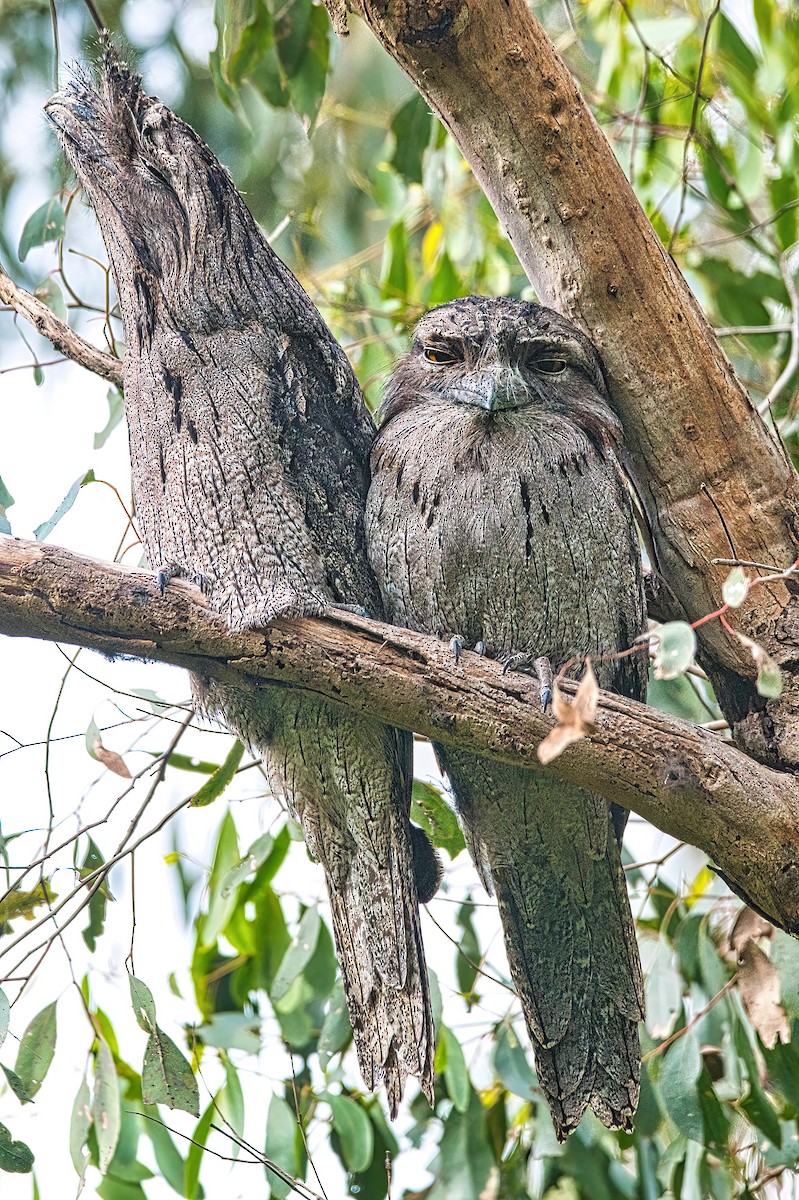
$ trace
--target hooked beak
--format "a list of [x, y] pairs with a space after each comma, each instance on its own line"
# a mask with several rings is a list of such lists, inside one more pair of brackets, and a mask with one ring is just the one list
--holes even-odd
[[477, 371], [469, 381], [468, 386], [461, 386], [458, 391], [458, 402], [479, 407], [488, 412], [511, 410], [528, 405], [531, 399], [529, 385], [515, 366], [494, 365]]

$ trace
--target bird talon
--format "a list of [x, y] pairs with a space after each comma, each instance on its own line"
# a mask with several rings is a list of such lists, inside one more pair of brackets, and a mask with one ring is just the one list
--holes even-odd
[[176, 564], [165, 564], [156, 573], [156, 582], [160, 596], [164, 597], [167, 585], [170, 581], [181, 574], [181, 568]]
[[529, 654], [523, 652], [519, 652], [510, 655], [502, 661], [502, 675], [504, 676], [513, 671], [525, 672], [529, 670], [531, 663], [531, 658]]
[[553, 671], [550, 659], [546, 655], [536, 659], [534, 665], [539, 683], [541, 705], [542, 711], [546, 712], [551, 702], [553, 691]]

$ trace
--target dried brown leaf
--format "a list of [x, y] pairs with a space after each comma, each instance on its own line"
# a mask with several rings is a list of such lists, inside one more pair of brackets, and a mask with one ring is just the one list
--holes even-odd
[[560, 755], [567, 746], [579, 740], [592, 730], [598, 704], [599, 689], [590, 659], [587, 659], [585, 669], [575, 694], [574, 701], [570, 703], [560, 691], [556, 681], [553, 688], [552, 709], [557, 725], [537, 747], [537, 756], [542, 765], [547, 765]]
[[111, 772], [123, 778], [130, 779], [132, 776], [130, 771], [120, 754], [114, 751], [107, 749], [99, 740], [95, 740], [92, 748], [94, 757], [106, 767]]
[[763, 917], [747, 906], [739, 911], [729, 936], [729, 947], [739, 955], [747, 942], [762, 936], [771, 937], [773, 933], [773, 926]]
[[766, 1047], [772, 1048], [778, 1038], [785, 1044], [790, 1040], [790, 1026], [786, 1013], [780, 1005], [780, 982], [775, 966], [754, 940], [748, 940], [743, 947], [738, 958], [738, 986], [742, 1002], [752, 1024]]

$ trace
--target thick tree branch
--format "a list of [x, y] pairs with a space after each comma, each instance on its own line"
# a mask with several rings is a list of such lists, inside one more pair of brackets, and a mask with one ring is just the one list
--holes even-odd
[[95, 347], [80, 336], [33, 295], [15, 284], [0, 265], [0, 302], [7, 304], [30, 322], [41, 335], [50, 341], [56, 350], [75, 362], [112, 383], [121, 389], [123, 385], [123, 365], [121, 361]]
[[[540, 770], [535, 750], [553, 723], [540, 709], [537, 684], [519, 675], [503, 677], [498, 665], [466, 653], [455, 667], [449, 648], [431, 638], [375, 622], [332, 614], [326, 619], [281, 621], [264, 631], [231, 635], [197, 590], [176, 581], [161, 599], [153, 578], [145, 572], [81, 557], [55, 547], [0, 536], [0, 633], [46, 639], [173, 664], [241, 688], [278, 684], [302, 688], [430, 738]], [[639, 813], [665, 831], [704, 849], [738, 893], [781, 926], [799, 933], [799, 825], [795, 779], [762, 766], [706, 731], [628, 700], [604, 692], [594, 734], [566, 750], [545, 772], [594, 789]]]
[[[396, 59], [454, 136], [503, 224], [540, 299], [582, 324], [600, 349], [625, 431], [633, 469], [652, 527], [659, 568], [673, 594], [676, 612], [693, 620], [716, 608], [727, 568], [713, 565], [712, 559], [733, 557], [788, 565], [796, 559], [799, 516], [798, 480], [782, 449], [756, 413], [683, 278], [651, 226], [572, 77], [524, 0], [349, 0], [388, 51]], [[793, 585], [779, 583], [760, 592], [735, 614], [735, 625], [782, 663], [787, 687], [781, 700], [764, 702], [752, 687], [753, 665], [747, 650], [713, 621], [702, 628], [703, 660], [742, 745], [768, 762], [799, 764], [795, 713], [799, 702], [799, 618]]]

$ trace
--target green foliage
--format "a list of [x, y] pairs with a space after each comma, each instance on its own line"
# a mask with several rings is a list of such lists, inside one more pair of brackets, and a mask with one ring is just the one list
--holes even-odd
[[102, 449], [110, 435], [121, 422], [124, 414], [124, 402], [122, 394], [118, 388], [112, 386], [107, 393], [108, 413], [108, 418], [104, 427], [94, 435], [93, 444], [94, 451]]
[[50, 518], [35, 528], [34, 533], [37, 540], [42, 541], [46, 539], [61, 519], [72, 507], [76, 500], [81, 488], [95, 481], [94, 471], [90, 469], [79, 477], [71, 486], [67, 493]]
[[20, 261], [24, 261], [32, 248], [44, 245], [45, 243], [57, 241], [63, 237], [66, 225], [66, 215], [58, 199], [52, 198], [34, 212], [27, 220], [20, 239], [18, 253]]
[[[740, 950], [730, 944], [731, 913], [739, 909], [712, 870], [662, 861], [627, 869], [645, 965], [648, 1007], [641, 1097], [633, 1136], [608, 1132], [589, 1116], [563, 1147], [556, 1143], [498, 941], [496, 912], [476, 886], [457, 819], [438, 788], [416, 781], [411, 816], [447, 856], [444, 890], [422, 917], [426, 943], [436, 921], [452, 941], [433, 941], [431, 988], [438, 1024], [434, 1110], [410, 1083], [399, 1122], [389, 1126], [381, 1098], [362, 1094], [325, 905], [307, 891], [308, 873], [320, 883], [275, 799], [258, 791], [241, 742], [226, 753], [206, 739], [196, 755], [175, 743], [165, 766], [165, 788], [195, 805], [174, 832], [167, 864], [136, 871], [135, 890], [165, 893], [176, 882], [190, 961], [130, 981], [132, 1012], [100, 1009], [80, 984], [84, 1040], [68, 1046], [62, 1034], [53, 1073], [70, 1054], [72, 1108], [67, 1145], [76, 1174], [106, 1200], [144, 1200], [154, 1170], [176, 1196], [202, 1197], [220, 1153], [234, 1160], [231, 1193], [260, 1168], [273, 1198], [298, 1194], [297, 1179], [318, 1190], [307, 1149], [342, 1175], [326, 1191], [381, 1200], [389, 1194], [440, 1200], [645, 1200], [766, 1196], [769, 1182], [799, 1162], [799, 947], [788, 935], [758, 933], [759, 994], [781, 1009], [790, 1032], [775, 1039], [740, 981]], [[529, 285], [483, 194], [437, 118], [356, 24], [345, 51], [333, 40], [324, 8], [307, 0], [215, 0], [217, 43], [206, 64], [172, 9], [141, 50], [144, 73], [170, 63], [174, 105], [227, 163], [253, 211], [345, 345], [372, 409], [412, 324], [427, 307], [472, 292], [530, 296]], [[649, 218], [723, 336], [725, 349], [761, 406], [789, 362], [799, 214], [799, 18], [789, 2], [754, 0], [752, 28], [738, 9], [665, 0], [582, 0], [572, 7], [573, 31], [555, 0], [535, 6], [583, 86]], [[120, 330], [104, 272], [86, 300], [72, 285], [69, 249], [83, 250], [78, 204], [49, 179], [28, 184], [21, 220], [0, 230], [3, 256], [58, 316], [104, 322], [109, 343]], [[0, 1046], [5, 1057], [0, 1172], [32, 1172], [35, 1124], [25, 1125], [56, 1053], [55, 1000], [31, 1018], [12, 980], [0, 994]], [[4, 11], [0, 81], [11, 110], [22, 110], [34, 83], [46, 97], [52, 60], [45, 7], [16, 3]], [[660, 628], [650, 703], [693, 721], [717, 721], [720, 714], [709, 687], [691, 672], [694, 632], [682, 622]], [[132, 721], [130, 743], [149, 782], [173, 736], [175, 715], [152, 692], [98, 685]], [[13, 833], [0, 839], [7, 884], [0, 906], [3, 932], [20, 936], [54, 909], [53, 871], [25, 880], [8, 862]], [[110, 946], [134, 939], [104, 883], [90, 898], [70, 947], [91, 951], [104, 971]], [[102, 815], [93, 841], [80, 825], [59, 863], [59, 893], [86, 898], [86, 880], [116, 854]], [[122, 396], [111, 388], [101, 417], [73, 407], [90, 455], [109, 454], [123, 410]], [[791, 453], [799, 459], [799, 419], [793, 379], [771, 397], [770, 412]], [[735, 568], [718, 605], [756, 601], [749, 572]], [[83, 472], [36, 536], [45, 539], [95, 474]], [[752, 644], [762, 695], [779, 694], [779, 672]], [[17, 195], [17, 167], [0, 158], [0, 200]], [[8, 533], [12, 495], [0, 479], [0, 532]], [[110, 0], [102, 13], [116, 29], [133, 7]], [[138, 921], [137, 947], [158, 942], [160, 929]], [[139, 811], [125, 792], [114, 793], [126, 826]], [[78, 29], [86, 10], [75, 0], [57, 6]], [[46, 805], [24, 825], [39, 826], [32, 862], [50, 814]], [[135, 696], [147, 700], [149, 740], [137, 741], [144, 720]], [[226, 812], [201, 807], [218, 797], [235, 802]], [[179, 6], [207, 23], [205, 7]], [[102, 742], [94, 720], [89, 745]]]
[[28, 1146], [20, 1141], [15, 1141], [5, 1125], [0, 1124], [0, 1170], [10, 1173], [29, 1173], [32, 1169], [34, 1157]]
[[244, 745], [236, 739], [223, 764], [214, 773], [211, 777], [195, 794], [190, 803], [192, 807], [202, 807], [211, 803], [222, 795], [234, 777], [244, 753]]
[[15, 1065], [15, 1073], [27, 1098], [32, 1099], [39, 1090], [52, 1062], [55, 1052], [57, 1032], [56, 1003], [52, 1002], [35, 1016], [26, 1029], [20, 1042]]
[[414, 780], [412, 796], [411, 819], [423, 829], [435, 847], [446, 851], [450, 859], [454, 859], [465, 847], [465, 841], [456, 817], [451, 807], [447, 804], [439, 790], [429, 783]]
[[6, 510], [14, 504], [14, 500], [0, 477], [0, 533], [10, 535], [12, 531], [11, 527], [6, 515]]

